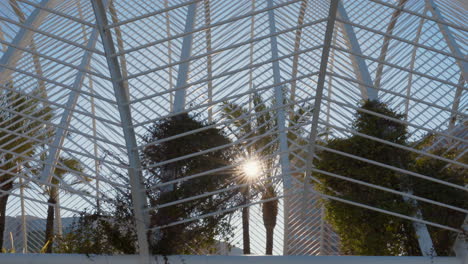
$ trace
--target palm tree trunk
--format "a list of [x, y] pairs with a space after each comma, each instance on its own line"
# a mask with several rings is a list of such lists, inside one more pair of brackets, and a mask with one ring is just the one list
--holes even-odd
[[272, 255], [273, 247], [273, 238], [274, 230], [275, 226], [269, 225], [270, 226], [266, 226], [266, 255]]
[[[0, 248], [3, 248], [3, 242], [4, 233], [6, 225], [6, 209], [9, 196], [9, 194], [5, 193], [4, 194], [4, 195], [0, 197]], [[13, 186], [13, 182], [9, 182], [1, 187], [0, 189], [7, 192], [11, 190]]]
[[54, 236], [54, 216], [55, 212], [54, 212], [56, 201], [56, 192], [57, 192], [55, 187], [51, 188], [50, 196], [48, 200], [49, 205], [48, 206], [47, 217], [45, 235], [45, 239], [44, 244], [46, 245], [47, 244], [45, 251], [45, 253], [52, 253], [53, 240]]
[[[273, 239], [274, 229], [276, 225], [278, 210], [278, 200], [272, 200], [267, 202], [264, 202], [262, 210], [263, 216], [264, 225], [266, 230], [266, 255], [272, 255], [273, 245]], [[265, 192], [262, 196], [262, 200], [266, 200], [268, 199], [275, 198], [276, 194], [272, 186], [268, 186]]]
[[[242, 210], [242, 219], [243, 239], [243, 254], [251, 254], [250, 247], [250, 242], [249, 221], [249, 207], [244, 207]], [[242, 192], [244, 200], [243, 205], [244, 203], [244, 205], [249, 203], [249, 187], [247, 186]]]

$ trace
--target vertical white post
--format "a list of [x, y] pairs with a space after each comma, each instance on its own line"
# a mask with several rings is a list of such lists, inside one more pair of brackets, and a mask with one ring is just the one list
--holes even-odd
[[[171, 34], [170, 23], [170, 19], [169, 12], [165, 12], [166, 23], [166, 27], [167, 37], [169, 38]], [[171, 40], [167, 40], [168, 55], [167, 53], [168, 59], [168, 64], [172, 64], [172, 44]], [[169, 85], [168, 89], [173, 89], [173, 77], [172, 72], [173, 66], [169, 67]], [[170, 110], [171, 114], [173, 111], [173, 93], [172, 90], [169, 94], [169, 98]], [[164, 8], [168, 8], [168, 0], [164, 0]]]
[[[93, 152], [95, 159], [94, 161], [95, 165], [95, 174], [96, 180], [95, 178], [96, 192], [96, 209], [98, 214], [102, 213], [101, 212], [100, 193], [100, 181], [99, 177], [100, 171], [99, 165], [100, 166], [98, 159], [98, 145], [96, 137], [97, 135], [96, 128], [97, 130], [95, 115], [96, 115], [94, 97], [90, 97], [91, 103], [91, 113], [93, 117], [92, 120], [93, 142], [94, 146], [93, 147]], [[93, 83], [91, 78], [89, 78], [89, 85], [90, 91], [93, 95], [94, 94]]]
[[[212, 55], [210, 54], [208, 55], [207, 56], [207, 78], [209, 79], [207, 84], [209, 109], [208, 110], [208, 122], [212, 122], [213, 111], [212, 110], [213, 106], [211, 104], [213, 100], [212, 69]], [[209, 27], [211, 24], [211, 19], [210, 0], [204, 0], [205, 23], [208, 27], [205, 33], [206, 35], [206, 50], [208, 54], [212, 51], [211, 42], [212, 35], [211, 32], [211, 28]]]
[[108, 24], [105, 8], [102, 0], [94, 0], [92, 4], [96, 20], [96, 25], [100, 33], [112, 82], [120, 116], [124, 136], [127, 149], [129, 164], [128, 172], [135, 217], [136, 229], [138, 240], [139, 253], [141, 257], [141, 262], [145, 263], [149, 262], [149, 247], [147, 237], [147, 228], [149, 221], [149, 217], [146, 212], [147, 204], [145, 190], [142, 183], [141, 166], [133, 124], [129, 100], [122, 78], [123, 78], [118, 59], [110, 55], [116, 52], [110, 29], [106, 28]]
[[[178, 113], [184, 111], [185, 107], [186, 88], [180, 88], [187, 84], [188, 77], [189, 73], [190, 62], [188, 61], [179, 64], [178, 76], [176, 83], [174, 105], [173, 109], [174, 113]], [[196, 14], [197, 3], [191, 3], [188, 8], [184, 33], [192, 32], [194, 29]], [[193, 32], [184, 36], [183, 40], [181, 53], [180, 60], [184, 61], [189, 59], [191, 55], [193, 38]]]
[[[250, 29], [250, 35], [249, 52], [249, 66], [251, 66], [252, 66], [254, 58], [253, 59], [254, 44], [252, 40], [254, 39], [255, 33], [255, 16], [251, 16]], [[253, 82], [253, 68], [251, 67], [249, 69], [249, 92], [250, 90], [249, 99], [249, 111], [251, 110], [253, 105], [252, 103], [253, 93], [255, 88]], [[255, 12], [255, 0], [251, 0], [251, 12]]]
[[[360, 89], [361, 93], [363, 99], [375, 100], [378, 99], [378, 94], [376, 89], [370, 87], [373, 87], [373, 82], [371, 77], [365, 60], [361, 57], [354, 55], [355, 54], [362, 54], [359, 43], [356, 36], [353, 28], [350, 24], [344, 23], [340, 23], [342, 27], [345, 38], [350, 49], [354, 54], [350, 54], [352, 65], [358, 80], [366, 85], [359, 84]], [[340, 0], [338, 7], [338, 17], [346, 22], [350, 21], [346, 11], [343, 5]]]
[[[272, 57], [273, 78], [275, 86], [274, 91], [276, 107], [277, 106], [276, 115], [279, 137], [279, 145], [281, 170], [283, 177], [283, 183], [284, 193], [290, 192], [292, 185], [290, 170], [290, 163], [288, 155], [288, 147], [286, 125], [286, 117], [284, 108], [284, 92], [282, 88], [279, 84], [281, 81], [281, 73], [278, 59], [279, 55], [276, 34], [276, 29], [273, 5], [273, 0], [268, 0], [267, 5], [268, 9], [269, 27], [271, 36], [270, 38]], [[289, 204], [286, 197], [283, 199], [284, 205], [284, 227], [283, 254], [288, 255], [289, 223]]]
[[23, 246], [22, 253], [27, 253], [28, 251], [28, 242], [27, 229], [26, 214], [24, 198], [24, 191], [23, 178], [24, 174], [22, 172], [21, 166], [18, 162], [17, 167], [18, 165], [19, 179], [20, 189], [21, 209], [21, 225], [23, 240], [22, 242]]
[[326, 244], [325, 238], [324, 238], [326, 234], [325, 225], [325, 209], [323, 203], [320, 208], [320, 240], [319, 245], [320, 243], [319, 255], [327, 255], [327, 252], [325, 252], [324, 248], [325, 242]]

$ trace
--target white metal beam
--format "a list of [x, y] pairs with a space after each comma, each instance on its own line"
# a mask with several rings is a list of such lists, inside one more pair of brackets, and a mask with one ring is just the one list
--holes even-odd
[[[409, 69], [408, 84], [406, 89], [405, 110], [405, 116], [406, 122], [408, 119], [408, 114], [410, 102], [412, 86], [413, 76], [413, 71], [415, 64], [418, 47], [413, 45], [411, 55], [411, 59]], [[424, 18], [420, 18], [414, 41], [415, 43], [419, 43], [420, 38], [425, 19]], [[427, 7], [426, 9], [426, 6], [422, 14], [426, 14]]]
[[[379, 61], [385, 61], [389, 46], [391, 38], [390, 39], [389, 35], [393, 35], [393, 31], [399, 18], [402, 13], [402, 9], [408, 0], [399, 0], [398, 5], [400, 9], [396, 9], [393, 13], [390, 19], [390, 21], [387, 27], [386, 34], [388, 34], [384, 36], [383, 43], [380, 54], [379, 59]], [[383, 70], [384, 65], [380, 62], [377, 67], [376, 73], [375, 84], [376, 89], [380, 89], [381, 81]]]
[[[298, 69], [299, 55], [298, 51], [300, 50], [300, 45], [302, 37], [302, 33], [303, 29], [302, 26], [304, 22], [305, 13], [307, 8], [308, 2], [308, 0], [303, 0], [300, 7], [297, 23], [298, 28], [297, 29], [295, 33], [294, 52], [292, 67], [292, 74], [291, 79], [295, 80], [291, 82], [290, 101], [293, 102], [295, 101], [297, 82], [295, 79], [297, 78]], [[294, 111], [291, 111], [290, 116], [291, 119], [294, 114]]]
[[133, 124], [130, 106], [122, 78], [122, 73], [120, 69], [119, 60], [115, 57], [110, 56], [115, 53], [115, 47], [110, 30], [105, 29], [108, 24], [105, 8], [102, 0], [94, 0], [92, 4], [96, 20], [96, 24], [100, 33], [110, 74], [112, 78], [112, 82], [119, 112], [126, 144], [129, 163], [128, 171], [132, 197], [139, 251], [141, 257], [140, 259], [143, 263], [148, 261], [149, 251], [147, 236], [147, 228], [149, 221], [149, 217], [146, 212], [147, 204], [145, 190], [142, 183], [141, 166]]
[[[281, 75], [279, 61], [279, 54], [277, 40], [275, 33], [276, 33], [275, 17], [274, 18], [273, 0], [268, 0], [267, 2], [269, 26], [271, 36], [270, 39], [272, 58], [273, 79], [275, 86], [274, 88], [275, 102], [277, 108], [276, 115], [279, 137], [279, 145], [281, 170], [283, 175], [283, 183], [284, 193], [287, 193], [292, 187], [290, 171], [290, 163], [288, 155], [288, 145], [286, 127], [286, 117], [284, 103], [284, 95], [283, 86], [279, 85], [281, 82]], [[284, 229], [283, 252], [284, 256], [288, 254], [288, 241], [289, 237], [288, 233], [289, 223], [289, 205], [286, 197], [283, 202], [284, 206]]]
[[[169, 12], [165, 12], [166, 26], [166, 30], [167, 36], [168, 38], [171, 34], [170, 19]], [[172, 41], [168, 39], [167, 43], [168, 55], [167, 53], [168, 58], [168, 62], [170, 66], [172, 63]], [[169, 75], [168, 79], [169, 85], [168, 89], [173, 89], [173, 76], [172, 71], [173, 73], [173, 67], [171, 66], [169, 67], [168, 68], [168, 75]], [[172, 90], [169, 94], [169, 98], [170, 110], [171, 114], [173, 111], [173, 93]], [[169, 5], [168, 0], [164, 0], [164, 8], [167, 9]]]
[[[212, 57], [211, 53], [212, 49], [212, 43], [211, 45], [212, 40], [211, 27], [210, 27], [205, 31], [206, 37], [205, 35], [206, 41], [206, 50], [208, 54], [206, 58], [207, 58], [207, 78], [210, 79], [212, 78]], [[213, 84], [212, 80], [207, 81], [208, 98], [208, 102], [210, 105], [208, 109], [208, 122], [212, 122], [213, 111], [213, 107], [211, 104], [213, 100]], [[211, 15], [210, 0], [204, 0], [204, 6], [205, 22], [206, 26], [212, 25], [211, 24]]]
[[[0, 60], [0, 85], [4, 85], [8, 81], [10, 76], [13, 71], [11, 68], [14, 68], [19, 60], [23, 51], [19, 49], [15, 48], [16, 46], [23, 47], [23, 48], [31, 44], [32, 39], [35, 32], [26, 28], [31, 27], [37, 29], [42, 22], [47, 17], [48, 13], [41, 8], [36, 8], [30, 15], [22, 24], [26, 27], [21, 27], [20, 29], [11, 43], [11, 44]], [[40, 4], [41, 7], [48, 8], [52, 8], [56, 6], [60, 1], [56, 0], [43, 0]]]
[[[174, 113], [178, 113], [184, 111], [185, 107], [186, 93], [186, 88], [180, 88], [187, 84], [188, 77], [189, 73], [190, 63], [191, 62], [187, 61], [179, 65], [178, 74], [176, 83], [175, 92], [174, 104], [173, 109]], [[191, 55], [193, 38], [193, 32], [184, 36], [183, 40], [181, 53], [180, 60], [184, 61], [189, 59]], [[192, 3], [188, 8], [185, 27], [185, 32], [192, 32], [194, 29], [196, 14], [197, 3]]]
[[[332, 0], [330, 3], [328, 18], [324, 39], [324, 45], [321, 58], [320, 67], [315, 96], [314, 103], [312, 120], [312, 124], [309, 136], [307, 150], [308, 156], [308, 160], [306, 164], [306, 169], [303, 181], [303, 197], [306, 197], [308, 182], [310, 179], [313, 166], [313, 162], [315, 155], [316, 142], [318, 133], [318, 127], [320, 115], [320, 112], [322, 101], [328, 63], [328, 59], [330, 54], [332, 39], [333, 39], [334, 27], [340, 0]], [[303, 215], [305, 219], [305, 208], [306, 204], [304, 200], [303, 207]], [[322, 243], [320, 243], [320, 252], [322, 249]]]
[[444, 22], [444, 19], [438, 7], [433, 0], [426, 0], [426, 4], [428, 9], [431, 13], [434, 19], [436, 20], [440, 30], [452, 54], [453, 54], [457, 57], [456, 62], [459, 67], [464, 80], [468, 80], [468, 72], [467, 74], [468, 66], [468, 62], [457, 58], [465, 58], [465, 54], [462, 53], [460, 48], [447, 25], [440, 22]]
[[[43, 76], [43, 73], [39, 57], [36, 53], [37, 53], [36, 45], [35, 44], [34, 39], [31, 39], [30, 48], [33, 53], [32, 54], [34, 67], [37, 75], [39, 76]], [[18, 17], [20, 22], [24, 23], [26, 19], [24, 13], [20, 8], [16, 0], [10, 0], [9, 3], [15, 13]], [[45, 86], [45, 81], [40, 79], [37, 79], [38, 83], [38, 87], [42, 94], [46, 99], [47, 97], [47, 92]]]
[[[41, 173], [40, 178], [41, 182], [50, 182], [53, 176], [53, 170], [59, 158], [61, 149], [63, 145], [66, 134], [66, 129], [64, 129], [69, 127], [73, 112], [74, 108], [76, 107], [77, 101], [80, 95], [79, 92], [82, 88], [83, 83], [85, 76], [85, 72], [79, 71], [74, 81], [73, 86], [73, 90], [70, 91], [66, 104], [69, 108], [64, 109], [59, 125], [51, 145], [49, 151], [44, 168]], [[92, 53], [86, 50], [81, 61], [80, 67], [88, 69], [92, 54]], [[87, 45], [90, 48], [94, 48], [96, 44], [98, 36], [98, 29], [93, 29]]]
[[[359, 85], [361, 91], [361, 95], [363, 99], [375, 100], [378, 99], [378, 93], [374, 86], [369, 70], [365, 61], [362, 57], [354, 55], [350, 55], [353, 68], [355, 72], [356, 76], [358, 80], [367, 85]], [[362, 54], [360, 46], [353, 28], [351, 24], [345, 23], [340, 23], [346, 40], [352, 53], [358, 54]], [[337, 16], [345, 22], [349, 22], [350, 20], [347, 14], [346, 10], [340, 0], [338, 7], [338, 12]]]

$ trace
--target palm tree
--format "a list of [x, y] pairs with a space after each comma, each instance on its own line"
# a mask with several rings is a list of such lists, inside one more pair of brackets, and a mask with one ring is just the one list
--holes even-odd
[[[244, 140], [248, 146], [245, 151], [247, 157], [257, 156], [259, 158], [271, 156], [279, 152], [278, 133], [267, 134], [277, 129], [276, 111], [272, 109], [274, 105], [274, 101], [269, 105], [263, 100], [261, 96], [255, 93], [252, 100], [254, 113], [249, 117], [249, 110], [237, 104], [228, 102], [224, 102], [222, 108], [223, 117], [232, 121], [233, 127], [228, 127], [236, 138]], [[266, 231], [266, 254], [271, 256], [273, 249], [273, 239], [274, 229], [276, 225], [278, 212], [278, 200], [274, 199], [277, 195], [274, 186], [274, 181], [267, 179], [264, 185], [256, 186], [262, 194], [261, 200], [272, 199], [263, 203], [262, 208], [263, 220]], [[292, 110], [291, 118], [287, 134], [288, 142], [294, 142], [299, 145], [305, 145], [307, 141], [301, 137], [302, 129], [301, 123], [304, 123], [311, 114], [313, 109], [309, 106], [302, 106], [296, 111]], [[262, 167], [268, 179], [271, 178], [276, 164], [273, 158], [266, 158], [262, 160]], [[242, 210], [244, 248], [246, 245], [246, 237], [249, 238], [248, 229], [248, 209], [247, 207]], [[289, 155], [290, 160], [294, 159], [295, 155]], [[302, 152], [295, 154], [303, 156]], [[304, 151], [298, 150], [297, 152]]]
[[[52, 178], [51, 182], [51, 186], [46, 186], [46, 192], [49, 196], [48, 201], [48, 207], [46, 224], [45, 237], [45, 253], [52, 253], [52, 249], [54, 237], [54, 233], [55, 209], [57, 202], [59, 194], [59, 185], [66, 175], [75, 172], [82, 172], [83, 168], [81, 162], [75, 159], [71, 158], [67, 158], [59, 157], [59, 163], [63, 165], [64, 168], [55, 168], [55, 177]], [[71, 185], [82, 183], [84, 180], [81, 179], [77, 181], [70, 184]], [[84, 181], [89, 181], [85, 177]]]
[[[0, 249], [3, 245], [3, 234], [5, 229], [6, 209], [9, 196], [9, 192], [13, 189], [13, 183], [20, 170], [18, 164], [27, 165], [30, 163], [30, 158], [36, 154], [36, 149], [47, 136], [47, 128], [43, 125], [43, 121], [47, 121], [51, 119], [52, 115], [52, 110], [47, 106], [42, 105], [37, 99], [25, 94], [21, 94], [12, 90], [12, 85], [8, 83], [7, 87], [9, 87], [0, 100], [0, 125], [3, 129], [0, 132], [0, 146], [2, 150], [0, 157]], [[29, 94], [39, 96], [43, 93], [37, 89]]]

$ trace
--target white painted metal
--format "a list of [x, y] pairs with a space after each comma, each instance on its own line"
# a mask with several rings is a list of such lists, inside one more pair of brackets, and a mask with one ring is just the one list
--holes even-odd
[[[351, 55], [351, 60], [357, 79], [367, 86], [360, 85], [361, 95], [363, 99], [367, 99], [374, 100], [378, 99], [378, 92], [374, 86], [373, 87], [373, 82], [369, 72], [369, 70], [365, 61], [362, 57], [355, 55]], [[343, 30], [343, 32], [350, 50], [355, 54], [362, 54], [361, 48], [353, 28], [350, 24], [346, 23], [346, 22], [350, 21], [345, 8], [340, 0], [338, 7], [338, 17], [342, 19], [345, 23], [339, 23]]]
[[[386, 32], [386, 34], [392, 35], [395, 27], [397, 23], [398, 19], [402, 13], [401, 9], [405, 7], [404, 6], [407, 2], [409, 0], [399, 0], [398, 5], [399, 9], [396, 9], [393, 13], [390, 19]], [[390, 42], [390, 38], [387, 36], [385, 36], [383, 42], [379, 58], [379, 61], [385, 61], [387, 55], [388, 49]], [[384, 64], [379, 63], [377, 67], [376, 73], [375, 84], [376, 89], [380, 89], [379, 88], [381, 84], [381, 80], [383, 71]]]
[[[413, 78], [413, 74], [414, 73], [410, 72], [408, 78], [408, 84], [406, 90], [406, 94], [407, 98], [405, 100], [405, 112], [404, 110], [406, 120], [408, 120], [408, 117], [412, 86]], [[419, 43], [422, 31], [422, 28], [424, 24], [424, 18], [420, 18], [414, 41], [415, 43]], [[417, 48], [415, 45], [412, 49], [411, 56], [411, 61], [410, 63], [409, 70], [413, 71], [415, 64], [417, 52]], [[425, 7], [423, 12], [425, 15], [427, 8], [427, 7]]]
[[22, 253], [28, 253], [28, 243], [27, 226], [26, 217], [25, 200], [24, 189], [25, 187], [23, 183], [23, 175], [21, 168], [21, 167], [18, 163], [17, 165], [18, 169], [17, 167], [19, 173], [22, 174], [22, 175], [19, 175], [20, 192], [21, 204], [21, 221], [22, 241]]
[[[22, 51], [14, 47], [15, 46], [25, 47], [31, 44], [32, 39], [35, 32], [28, 30], [26, 27], [29, 27], [37, 28], [47, 16], [49, 14], [40, 8], [36, 8], [29, 16], [23, 24], [27, 26], [20, 29], [15, 38], [12, 42], [13, 46], [9, 46], [7, 50], [0, 60], [0, 84], [4, 86], [4, 82], [8, 81], [10, 76], [13, 71], [9, 67], [15, 67], [22, 54]], [[41, 0], [40, 7], [53, 8], [60, 2], [57, 0]]]
[[[419, 222], [413, 222], [413, 227], [415, 231], [419, 246], [420, 249], [423, 256], [437, 256], [437, 253], [434, 247], [427, 225], [424, 224]], [[420, 218], [418, 219], [423, 219], [421, 209], [420, 209], [417, 201], [404, 196], [403, 199], [408, 203], [412, 205], [416, 210], [415, 217]], [[412, 194], [411, 190], [409, 193]]]
[[[271, 46], [271, 55], [273, 62], [272, 61], [273, 78], [275, 86], [274, 89], [275, 103], [277, 108], [276, 113], [279, 139], [280, 161], [281, 169], [283, 176], [283, 182], [284, 194], [290, 191], [292, 187], [290, 169], [290, 163], [288, 155], [288, 145], [286, 127], [286, 116], [284, 102], [284, 93], [283, 86], [278, 85], [281, 81], [281, 73], [278, 58], [279, 57], [277, 40], [275, 35], [270, 38]], [[288, 199], [284, 199], [284, 228], [283, 251], [284, 256], [289, 254], [288, 240], [289, 238], [289, 203]], [[267, 0], [267, 7], [271, 9], [268, 12], [268, 21], [270, 34], [275, 34], [276, 30], [274, 10], [273, 9], [273, 0]]]
[[[292, 73], [292, 79], [293, 79], [297, 78], [299, 62], [299, 55], [298, 50], [299, 52], [302, 37], [302, 33], [303, 29], [302, 26], [304, 23], [304, 18], [307, 8], [308, 0], [303, 0], [300, 7], [297, 23], [298, 28], [295, 33], [294, 49], [295, 55], [293, 56]], [[293, 102], [295, 101], [297, 81], [292, 81], [291, 85], [290, 96], [290, 101]], [[292, 110], [289, 117], [292, 118], [293, 112]]]
[[[324, 38], [324, 46], [322, 50], [322, 54], [320, 63], [320, 67], [314, 101], [312, 121], [312, 125], [308, 139], [307, 150], [307, 154], [306, 171], [303, 180], [303, 202], [302, 207], [303, 217], [302, 221], [306, 221], [305, 215], [304, 215], [306, 203], [305, 199], [307, 192], [307, 188], [310, 179], [313, 166], [313, 161], [315, 157], [315, 151], [318, 132], [318, 128], [324, 87], [326, 78], [328, 63], [328, 59], [330, 54], [331, 44], [333, 37], [335, 27], [335, 18], [336, 18], [339, 6], [339, 0], [331, 0], [328, 15], [328, 20]], [[321, 226], [320, 247], [320, 253], [322, 253], [324, 243], [323, 239], [324, 235], [323, 231], [324, 225]]]
[[[169, 12], [166, 12], [165, 15], [166, 25], [166, 29], [167, 37], [171, 35], [170, 17]], [[172, 43], [170, 39], [168, 42], [167, 40], [168, 58], [168, 63], [172, 65]], [[168, 71], [169, 71], [168, 81], [169, 85], [169, 89], [173, 89], [174, 88], [173, 83], [173, 67], [169, 67]], [[170, 92], [169, 97], [169, 103], [170, 107], [169, 111], [173, 113], [173, 105], [174, 101], [173, 96], [173, 92]], [[164, 0], [164, 6], [166, 10], [168, 7], [168, 0]]]
[[128, 172], [135, 217], [136, 230], [138, 238], [138, 249], [141, 257], [140, 259], [143, 263], [149, 255], [149, 247], [147, 239], [147, 229], [149, 218], [145, 211], [147, 205], [146, 198], [141, 180], [141, 166], [138, 152], [136, 148], [137, 144], [134, 130], [132, 124], [131, 111], [128, 102], [128, 97], [122, 81], [122, 75], [117, 57], [111, 58], [110, 55], [116, 52], [110, 31], [103, 28], [108, 25], [104, 4], [102, 0], [92, 1], [92, 4], [96, 19], [96, 23], [100, 33], [106, 56], [108, 67], [113, 80], [112, 84], [117, 103], [126, 144], [129, 164]]
[[[460, 227], [422, 219], [421, 214], [405, 215], [341, 198], [340, 194], [324, 195], [309, 185], [301, 193], [304, 183], [296, 178], [306, 176], [307, 183], [320, 181], [310, 176], [318, 173], [405, 198], [409, 202], [422, 203], [464, 213], [468, 210], [454, 203], [442, 202], [410, 194], [398, 187], [384, 187], [344, 175], [335, 174], [314, 168], [305, 154], [314, 142], [313, 152], [327, 151], [395, 172], [459, 191], [468, 191], [466, 186], [332, 149], [323, 143], [334, 138], [357, 136], [445, 163], [449, 166], [468, 167], [461, 158], [468, 151], [462, 150], [453, 157], [433, 152], [441, 142], [448, 142], [450, 150], [462, 149], [468, 143], [463, 122], [468, 116], [464, 111], [467, 103], [463, 69], [466, 59], [461, 41], [468, 31], [464, 23], [466, 6], [460, 1], [434, 0], [440, 16], [428, 14], [422, 9], [429, 2], [364, 0], [342, 1], [339, 5], [336, 20], [339, 24], [331, 38], [324, 31], [330, 0], [187, 1], [181, 4], [170, 1], [115, 1], [111, 9], [99, 8], [97, 1], [60, 0], [54, 8], [41, 7], [41, 1], [13, 0], [0, 2], [0, 19], [4, 36], [0, 44], [27, 55], [14, 64], [0, 65], [15, 75], [15, 86], [2, 89], [33, 98], [53, 108], [54, 118], [46, 121], [32, 113], [13, 110], [0, 102], [0, 113], [20, 117], [16, 124], [0, 123], [0, 166], [6, 155], [13, 155], [25, 169], [22, 181], [28, 188], [15, 184], [14, 189], [0, 192], [11, 195], [7, 211], [7, 216], [30, 215], [44, 219], [48, 203], [36, 197], [43, 194], [37, 187], [37, 170], [59, 168], [70, 171], [57, 161], [59, 153], [79, 159], [85, 168], [79, 175], [97, 181], [78, 188], [65, 184], [57, 186], [61, 193], [67, 191], [56, 205], [57, 217], [78, 214], [90, 204], [99, 213], [107, 214], [115, 193], [131, 191], [136, 204], [138, 239], [146, 243], [147, 232], [196, 221], [222, 213], [233, 212], [230, 222], [236, 229], [230, 245], [242, 245], [239, 211], [250, 206], [251, 218], [251, 248], [253, 254], [262, 254], [265, 234], [261, 221], [261, 204], [268, 201], [252, 197], [247, 204], [186, 217], [164, 226], [149, 226], [148, 215], [158, 209], [147, 205], [141, 180], [150, 169], [231, 147], [248, 146], [270, 134], [284, 143], [279, 150], [267, 155], [256, 154], [266, 161], [281, 164], [289, 160], [291, 168], [284, 172], [278, 165], [270, 175], [276, 186], [284, 178], [291, 178], [293, 187], [275, 198], [281, 205], [274, 240], [274, 254], [338, 254], [338, 248], [332, 252], [324, 245], [338, 241], [323, 217], [320, 198], [336, 201], [430, 226], [456, 233], [461, 233]], [[209, 149], [141, 167], [137, 157], [147, 147], [213, 128], [221, 129], [233, 141]], [[431, 148], [421, 149], [405, 144], [398, 144], [357, 132], [350, 125], [354, 111], [361, 111], [408, 126], [412, 140], [431, 132], [437, 139]], [[152, 142], [140, 140], [154, 123], [176, 115], [185, 111], [203, 121], [207, 113], [212, 125]], [[225, 128], [236, 122], [255, 119], [260, 113], [251, 110], [252, 92], [260, 94], [266, 100], [275, 102], [269, 109], [280, 127], [252, 137], [238, 138], [235, 130]], [[409, 116], [407, 120], [396, 120], [383, 115], [364, 111], [357, 105], [374, 91], [376, 97], [399, 111], [404, 109]], [[164, 187], [182, 184], [227, 170], [235, 172], [242, 163], [238, 160], [220, 167], [147, 187], [149, 191], [172, 190]], [[26, 150], [17, 153], [8, 147], [28, 129], [25, 120], [38, 121], [40, 135], [24, 135], [25, 143], [37, 143], [32, 157]], [[178, 200], [168, 201], [160, 207], [182, 206], [190, 202], [246, 187], [235, 182], [222, 189], [212, 190]], [[248, 109], [241, 117], [231, 120], [221, 118], [221, 104], [226, 101], [235, 103]], [[299, 122], [288, 122], [294, 110], [313, 101], [316, 111]], [[19, 7], [30, 18], [38, 8], [47, 14], [41, 26], [29, 25], [18, 11]], [[51, 131], [71, 135], [57, 145], [42, 147], [57, 139], [40, 130], [44, 126]], [[26, 45], [14, 43], [15, 35], [22, 28], [35, 36]], [[38, 82], [47, 83], [48, 98], [28, 93]], [[103, 45], [89, 46], [87, 36], [93, 31], [102, 33]], [[40, 235], [28, 233], [29, 252], [38, 251], [35, 240], [42, 244], [43, 239]], [[88, 89], [73, 86], [79, 73], [89, 80]], [[208, 254], [209, 250], [191, 245], [192, 254]], [[93, 54], [91, 65], [81, 64], [86, 54]], [[317, 132], [323, 127], [330, 131], [323, 141]], [[15, 173], [15, 169], [0, 167], [0, 175]], [[401, 80], [405, 84], [409, 78], [407, 90], [395, 90]], [[259, 178], [252, 182], [253, 190], [266, 182]], [[299, 140], [287, 142], [289, 133], [295, 133]], [[329, 61], [320, 61], [322, 51], [330, 55]], [[190, 9], [197, 5], [206, 11], [196, 18], [197, 8]], [[179, 70], [175, 87], [172, 77], [178, 66]], [[33, 226], [22, 219], [21, 225], [33, 230]], [[68, 103], [73, 94], [80, 96], [78, 101]], [[178, 112], [172, 95], [178, 93]], [[19, 181], [14, 177], [1, 184]], [[459, 54], [450, 44], [458, 44]], [[290, 87], [289, 95], [280, 89]], [[14, 240], [19, 241], [22, 234], [18, 232]], [[146, 256], [148, 246], [139, 252]], [[311, 234], [316, 235], [315, 240], [306, 238]], [[115, 106], [119, 107], [120, 118], [116, 113]], [[57, 158], [49, 158], [51, 150]], [[18, 8], [11, 11], [11, 2]], [[375, 73], [375, 85], [370, 77]], [[317, 87], [307, 87], [317, 81]], [[68, 114], [71, 120], [62, 122]], [[45, 181], [44, 186], [55, 186]]]
[[[210, 26], [211, 22], [210, 0], [204, 0], [204, 4], [205, 24]], [[206, 50], [208, 54], [210, 54], [212, 50], [212, 46], [211, 41], [212, 37], [211, 28], [208, 28], [205, 33], [206, 34], [205, 39], [206, 37]], [[207, 79], [211, 79], [213, 75], [212, 72], [213, 72], [212, 67], [212, 55], [209, 55], [206, 57], [207, 61]], [[213, 83], [211, 80], [207, 82], [208, 102], [208, 104], [212, 104], [213, 98]], [[208, 110], [208, 121], [211, 122], [213, 121], [213, 107], [210, 106]]]
[[[20, 22], [25, 23], [26, 18], [16, 0], [13, 0], [9, 1], [10, 5], [18, 17]], [[42, 68], [40, 62], [39, 56], [37, 54], [33, 54], [33, 61], [34, 67], [38, 76], [43, 76]], [[43, 93], [46, 98], [47, 96], [47, 92], [45, 86], [45, 82], [42, 80], [38, 80], [38, 84], [39, 90]], [[31, 38], [31, 49], [34, 53], [38, 52], [36, 50], [36, 45], [33, 38], [32, 40]]]
[[[59, 158], [61, 149], [63, 145], [67, 132], [64, 128], [69, 127], [71, 119], [72, 119], [73, 111], [76, 106], [77, 101], [80, 95], [79, 91], [82, 89], [83, 83], [85, 76], [85, 72], [78, 72], [73, 84], [73, 89], [74, 90], [70, 91], [66, 105], [71, 108], [64, 109], [59, 126], [55, 133], [55, 137], [50, 146], [49, 153], [46, 159], [46, 163], [42, 172], [39, 179], [43, 182], [51, 182], [53, 175], [54, 168]], [[81, 62], [80, 67], [85, 68], [89, 68], [89, 64], [91, 60], [92, 52], [86, 51], [83, 57]], [[98, 36], [98, 30], [94, 29], [88, 41], [88, 48], [94, 48], [96, 44]]]
[[[187, 61], [179, 65], [178, 74], [175, 89], [175, 94], [173, 110], [176, 114], [185, 110], [186, 93], [186, 89], [182, 87], [186, 86], [189, 75], [190, 62]], [[185, 26], [185, 32], [192, 32], [194, 29], [197, 7], [197, 3], [193, 3], [188, 6], [186, 21]], [[182, 48], [180, 58], [180, 60], [186, 60], [190, 58], [192, 50], [193, 33], [191, 33], [186, 35], [183, 39]]]
[[451, 32], [449, 27], [441, 22], [444, 22], [444, 19], [439, 9], [434, 0], [426, 0], [425, 2], [428, 10], [430, 11], [434, 19], [436, 19], [439, 28], [444, 38], [447, 45], [452, 53], [457, 57], [456, 62], [460, 69], [462, 77], [465, 81], [468, 80], [468, 63], [466, 60], [466, 55], [462, 53], [459, 45], [456, 41]]

